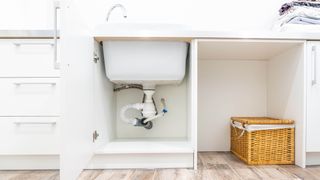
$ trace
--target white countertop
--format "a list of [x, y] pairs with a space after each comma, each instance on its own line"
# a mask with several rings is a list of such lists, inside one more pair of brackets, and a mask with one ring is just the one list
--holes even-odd
[[320, 30], [319, 33], [302, 33], [284, 32], [264, 31], [197, 31], [195, 32], [194, 33], [194, 37], [201, 38], [218, 38], [229, 39], [227, 38], [234, 39], [285, 39], [304, 40], [319, 40], [320, 38]]
[[[149, 31], [142, 32], [130, 31], [132, 32], [124, 31], [120, 32], [104, 33], [93, 33], [92, 36], [98, 41], [114, 39], [146, 39], [144, 40], [153, 39], [178, 39], [190, 41], [192, 39], [260, 39], [299, 40], [320, 40], [320, 31], [317, 33], [297, 33], [265, 31], [236, 31], [198, 30], [181, 30], [183, 31], [165, 32], [157, 31], [147, 32]], [[0, 30], [0, 39], [29, 38], [42, 38], [44, 39], [53, 37], [53, 30]]]
[[94, 33], [93, 36], [97, 41], [107, 40], [122, 39], [146, 39], [144, 40], [153, 39], [175, 39], [180, 40], [178, 39], [190, 41], [192, 39], [263, 39], [286, 40], [320, 40], [320, 31], [317, 33], [297, 33], [265, 31], [226, 31], [204, 30], [188, 30], [190, 31], [172, 32], [140, 32], [114, 32], [109, 34], [107, 33]]
[[52, 39], [54, 34], [54, 31], [52, 30], [0, 30], [0, 39], [21, 39], [19, 38], [26, 39], [31, 38], [48, 39]]

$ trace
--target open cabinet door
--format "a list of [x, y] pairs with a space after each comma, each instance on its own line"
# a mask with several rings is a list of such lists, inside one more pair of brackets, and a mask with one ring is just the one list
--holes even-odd
[[197, 151], [198, 153], [197, 142], [197, 127], [198, 121], [197, 123], [198, 115], [197, 116], [198, 110], [197, 111], [198, 102], [198, 52], [198, 41], [199, 40], [195, 39], [191, 41], [189, 51], [189, 59], [190, 63], [189, 72], [189, 90], [189, 95], [187, 95], [191, 97], [189, 104], [190, 109], [188, 110], [191, 123], [191, 140], [193, 145], [194, 151], [194, 170], [197, 170], [198, 156]]
[[60, 33], [61, 41], [61, 62], [62, 96], [62, 109], [61, 132], [61, 141], [60, 172], [60, 180], [75, 180], [86, 166], [93, 154], [93, 119], [94, 115], [93, 92], [94, 87], [93, 70], [94, 65], [93, 58], [93, 49], [94, 43], [93, 39], [90, 35], [86, 24], [82, 23], [80, 14], [78, 12], [75, 4], [64, 1], [61, 5], [61, 29]]
[[[307, 152], [315, 154], [320, 152], [320, 138], [319, 140], [320, 133], [319, 129], [320, 121], [319, 122], [320, 116], [319, 108], [320, 106], [320, 92], [319, 73], [320, 67], [319, 63], [320, 57], [320, 42], [316, 41], [310, 41], [307, 45], [307, 70], [308, 74], [307, 79], [308, 77], [307, 84], [307, 94], [308, 98], [307, 103], [308, 103], [307, 108], [308, 106], [307, 113], [307, 129], [306, 148]], [[312, 158], [312, 162], [320, 162], [320, 158], [319, 153], [317, 158]], [[309, 157], [309, 161], [311, 161]]]

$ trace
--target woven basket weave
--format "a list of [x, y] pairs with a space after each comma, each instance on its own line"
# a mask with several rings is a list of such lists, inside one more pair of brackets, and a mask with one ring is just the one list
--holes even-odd
[[[256, 131], [248, 132], [238, 128], [231, 126], [231, 152], [245, 162], [250, 165], [275, 164], [294, 164], [294, 137], [295, 135], [294, 128], [275, 129], [269, 130], [260, 130]], [[241, 123], [244, 127], [248, 125], [291, 125], [295, 122], [291, 120], [276, 119], [264, 117], [231, 117], [232, 122], [236, 122]]]

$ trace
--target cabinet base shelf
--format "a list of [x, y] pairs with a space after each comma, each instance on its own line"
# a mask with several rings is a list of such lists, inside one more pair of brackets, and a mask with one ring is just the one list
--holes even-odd
[[113, 141], [115, 142], [110, 142], [95, 151], [95, 154], [151, 154], [182, 153], [193, 153], [194, 151], [190, 142], [186, 141]]
[[122, 140], [118, 141], [110, 142], [97, 150], [88, 167], [88, 169], [123, 169], [140, 168], [144, 169], [165, 168], [193, 168], [193, 163], [194, 150], [191, 143], [187, 141], [144, 141], [125, 141]]
[[87, 169], [145, 169], [168, 168], [193, 168], [193, 153], [166, 153], [164, 154], [99, 154], [94, 156], [87, 167]]

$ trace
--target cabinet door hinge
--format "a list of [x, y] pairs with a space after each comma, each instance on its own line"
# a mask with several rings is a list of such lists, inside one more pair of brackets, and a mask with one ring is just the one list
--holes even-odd
[[94, 143], [97, 139], [99, 135], [96, 129], [93, 133], [93, 141]]
[[95, 52], [94, 51], [94, 55], [93, 59], [94, 63], [97, 63], [100, 58], [99, 57], [97, 53]]

